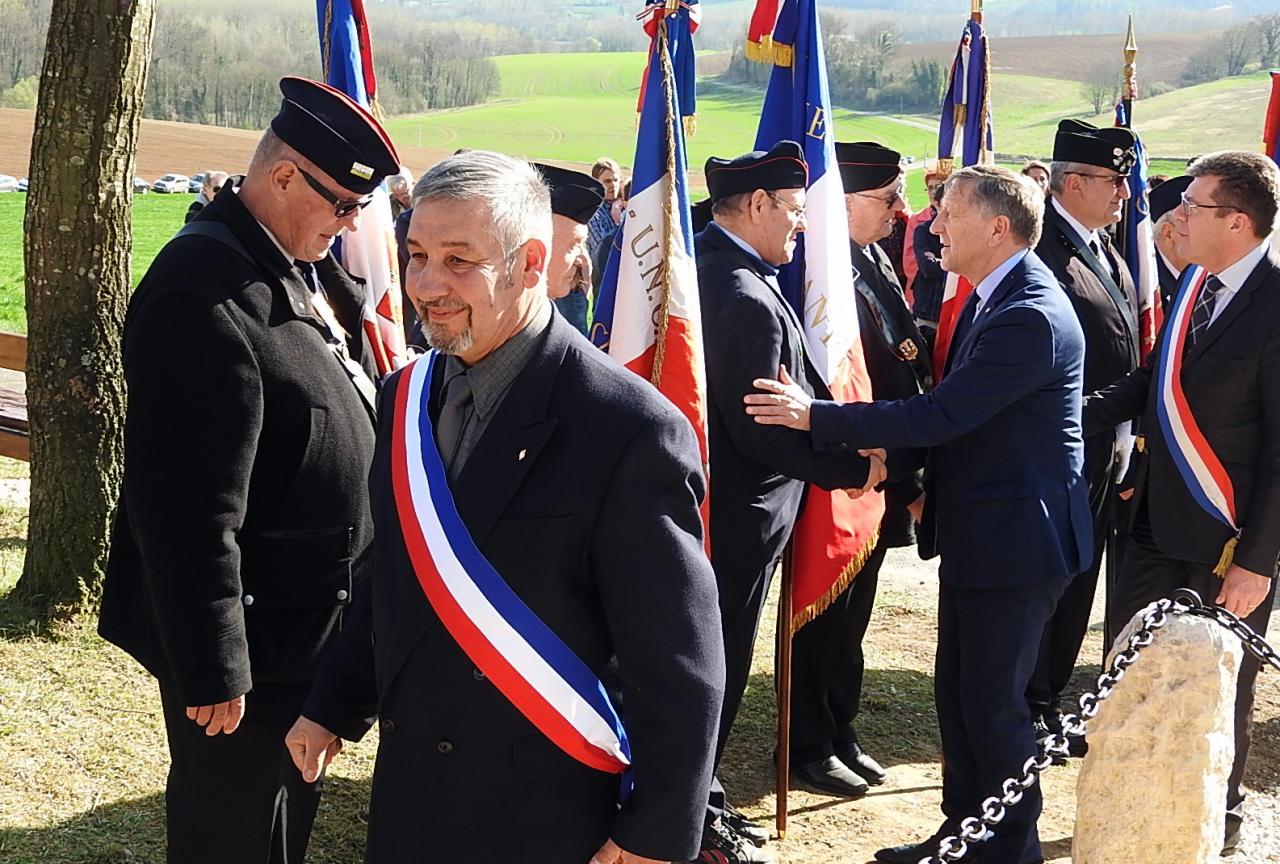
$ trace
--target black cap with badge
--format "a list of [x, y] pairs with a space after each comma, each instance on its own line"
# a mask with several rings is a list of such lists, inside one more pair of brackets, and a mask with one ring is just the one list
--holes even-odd
[[340, 91], [322, 83], [299, 77], [288, 76], [281, 79], [279, 85], [284, 98], [280, 110], [271, 122], [271, 129], [283, 141], [315, 165], [342, 187], [359, 196], [369, 195], [388, 176], [400, 172], [400, 162], [394, 146], [381, 126], [366, 110]]
[[736, 195], [751, 193], [758, 189], [769, 191], [806, 188], [808, 183], [808, 169], [801, 146], [794, 141], [782, 140], [768, 151], [754, 151], [729, 160], [711, 156], [705, 164], [705, 176], [712, 202]]
[[848, 143], [836, 142], [835, 147], [836, 158], [845, 192], [850, 193], [879, 189], [897, 180], [903, 173], [900, 153], [873, 142], [862, 142]]
[[604, 196], [604, 188], [600, 182], [584, 173], [540, 163], [532, 163], [546, 181], [550, 191], [552, 214], [567, 217], [581, 224], [587, 224], [599, 208]]
[[1128, 175], [1136, 162], [1135, 135], [1131, 130], [1119, 127], [1097, 127], [1074, 119], [1064, 119], [1059, 124], [1055, 138], [1052, 159], [1056, 162], [1070, 162], [1100, 167], [1113, 170], [1122, 175]]
[[1181, 203], [1181, 196], [1187, 189], [1194, 178], [1187, 176], [1178, 176], [1164, 182], [1149, 192], [1150, 219], [1154, 223]]

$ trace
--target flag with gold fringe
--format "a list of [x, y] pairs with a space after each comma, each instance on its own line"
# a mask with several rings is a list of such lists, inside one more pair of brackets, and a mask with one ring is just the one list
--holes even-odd
[[[825, 60], [815, 0], [784, 0], [773, 34], [775, 47], [788, 49], [774, 55], [792, 61], [792, 65], [775, 64], [767, 90], [755, 147], [766, 151], [782, 139], [801, 142], [810, 173], [806, 197], [806, 230], [798, 236], [793, 260], [779, 271], [779, 284], [805, 328], [806, 352], [835, 399], [844, 403], [871, 399], [871, 388], [862, 351], [842, 183], [835, 156], [835, 138]], [[803, 510], [793, 532], [792, 633], [817, 616], [852, 582], [877, 542], [884, 506], [883, 494], [874, 491], [854, 500], [842, 491], [829, 492], [810, 485]]]

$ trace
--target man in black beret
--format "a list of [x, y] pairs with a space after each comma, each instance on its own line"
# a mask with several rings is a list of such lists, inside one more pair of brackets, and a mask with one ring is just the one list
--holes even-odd
[[1173, 211], [1181, 205], [1181, 197], [1194, 178], [1188, 176], [1179, 176], [1168, 180], [1153, 189], [1149, 194], [1150, 218], [1153, 224], [1154, 243], [1157, 253], [1157, 270], [1162, 307], [1167, 312], [1180, 283], [1182, 273], [1189, 263], [1178, 247]]
[[[792, 259], [798, 235], [804, 229], [807, 168], [800, 145], [785, 140], [766, 152], [753, 152], [731, 160], [712, 158], [705, 163], [713, 221], [695, 240], [707, 370], [710, 451], [716, 454], [711, 479], [711, 559], [717, 580], [725, 646], [727, 679], [716, 757], [718, 763], [746, 687], [761, 612], [773, 573], [796, 520], [806, 482], [827, 488], [859, 489], [882, 479], [883, 465], [850, 452], [815, 453], [804, 435], [755, 424], [740, 408], [756, 377], [777, 375], [781, 365], [810, 392], [827, 393], [823, 380], [805, 359], [804, 329], [778, 287], [777, 269]], [[718, 778], [713, 784], [703, 860], [745, 862], [772, 860], [758, 847], [769, 835], [728, 805]]]
[[[1131, 130], [1111, 127], [1100, 128], [1071, 119], [1061, 121], [1055, 139], [1043, 231], [1036, 251], [1067, 292], [1085, 335], [1084, 393], [1094, 392], [1125, 376], [1139, 364], [1139, 299], [1127, 264], [1114, 248], [1105, 230], [1119, 221], [1130, 194], [1126, 179], [1136, 160], [1135, 139]], [[1116, 488], [1113, 476], [1120, 450], [1131, 438], [1127, 427], [1085, 441], [1084, 467], [1094, 525], [1094, 547], [1091, 565], [1071, 581], [1046, 629], [1037, 666], [1027, 691], [1039, 738], [1060, 728], [1060, 697], [1071, 676], [1088, 625], [1099, 571], [1111, 529]], [[1072, 739], [1072, 755], [1083, 755], [1083, 740]]]
[[[854, 724], [859, 709], [864, 669], [862, 646], [876, 594], [878, 575], [888, 549], [915, 544], [914, 520], [908, 508], [916, 505], [923, 493], [921, 472], [913, 472], [884, 484], [886, 511], [879, 530], [879, 542], [850, 584], [820, 615], [797, 631], [793, 639], [791, 766], [797, 781], [813, 789], [845, 797], [861, 797], [871, 785], [883, 783], [886, 775], [881, 766], [861, 749]], [[888, 236], [904, 199], [905, 183], [898, 152], [872, 142], [836, 143], [836, 157], [843, 185], [863, 353], [873, 391], [879, 399], [906, 399], [931, 388], [929, 356], [891, 262], [877, 242]]]
[[369, 114], [337, 90], [302, 78], [284, 78], [280, 111], [260, 140], [246, 175], [227, 182], [211, 203], [159, 252], [130, 302], [124, 331], [124, 369], [130, 396], [126, 420], [124, 481], [104, 590], [99, 631], [157, 676], [172, 762], [166, 792], [168, 862], [301, 862], [319, 798], [319, 788], [304, 782], [285, 750], [284, 737], [302, 707], [322, 651], [342, 625], [344, 610], [364, 585], [371, 533], [366, 480], [374, 444], [375, 366], [360, 323], [364, 292], [329, 253], [333, 240], [355, 226], [381, 179], [399, 170], [399, 158], [384, 131]]
[[548, 294], [561, 314], [585, 336], [588, 331], [588, 317], [593, 267], [587, 250], [588, 224], [604, 199], [604, 187], [600, 182], [583, 173], [545, 164], [533, 163], [546, 181], [550, 190], [553, 228], [552, 246], [547, 268]]

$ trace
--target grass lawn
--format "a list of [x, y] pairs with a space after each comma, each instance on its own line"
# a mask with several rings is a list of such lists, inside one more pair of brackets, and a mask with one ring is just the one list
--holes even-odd
[[[27, 331], [23, 277], [23, 220], [27, 197], [24, 193], [0, 193], [0, 330], [22, 333]], [[132, 286], [136, 286], [159, 250], [182, 226], [185, 213], [195, 196], [184, 194], [163, 195], [150, 194], [134, 197], [133, 230], [134, 248], [131, 271]]]

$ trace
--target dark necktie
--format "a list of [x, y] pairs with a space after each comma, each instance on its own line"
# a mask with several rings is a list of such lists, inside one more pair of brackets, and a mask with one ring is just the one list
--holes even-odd
[[453, 466], [472, 403], [472, 392], [467, 373], [463, 371], [456, 374], [446, 382], [443, 390], [441, 407], [436, 427], [437, 445], [445, 468], [451, 479], [456, 475]]
[[976, 289], [971, 291], [957, 318], [952, 340], [948, 352], [952, 357], [962, 343], [973, 325], [980, 302], [979, 294]]
[[1114, 264], [1114, 260], [1109, 253], [1109, 244], [1104, 243], [1100, 244], [1095, 234], [1095, 238], [1090, 240], [1089, 246], [1093, 254], [1106, 269], [1117, 286], [1121, 283]]
[[1210, 275], [1206, 280], [1192, 313], [1187, 341], [1187, 349], [1193, 347], [1210, 325], [1218, 294], [1225, 285], [1215, 276]]

